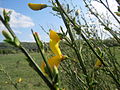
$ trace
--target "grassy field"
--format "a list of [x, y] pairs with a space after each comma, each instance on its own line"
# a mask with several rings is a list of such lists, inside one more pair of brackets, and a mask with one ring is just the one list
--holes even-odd
[[[31, 68], [26, 60], [25, 61], [26, 57], [22, 54], [10, 54], [8, 55], [0, 55], [0, 64], [11, 77], [13, 82], [18, 82], [16, 81], [20, 78], [22, 78], [22, 82], [18, 83], [17, 86], [19, 89], [20, 90], [48, 90], [48, 89], [44, 83], [35, 71]], [[0, 72], [0, 90], [15, 90], [14, 86], [8, 83], [11, 81], [8, 80], [6, 74], [1, 71]], [[40, 64], [41, 59], [40, 55], [39, 55], [37, 53], [31, 54], [31, 55], [35, 57], [37, 63]], [[1, 66], [0, 68], [1, 69]]]
[[[49, 89], [44, 82], [36, 72], [31, 68], [26, 60], [25, 61], [26, 57], [22, 54], [10, 54], [6, 55], [0, 55], [0, 65], [2, 65], [2, 67], [0, 67], [1, 70], [2, 68], [3, 67], [6, 72], [11, 76], [13, 82], [17, 82], [19, 78], [22, 78], [22, 82], [18, 83], [17, 86], [19, 90], [49, 90]], [[0, 71], [0, 90], [16, 90], [14, 86], [10, 84], [10, 82], [4, 72]], [[120, 60], [119, 57], [120, 59], [120, 48], [118, 47], [114, 48], [111, 48], [112, 51], [115, 51], [116, 58], [119, 60]], [[35, 59], [38, 64], [40, 65], [41, 59], [42, 61], [40, 54], [36, 53], [32, 53], [31, 55], [34, 56]]]

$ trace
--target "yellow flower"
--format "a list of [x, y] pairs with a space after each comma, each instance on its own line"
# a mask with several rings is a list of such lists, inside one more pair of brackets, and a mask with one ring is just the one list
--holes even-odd
[[5, 84], [8, 84], [10, 82], [5, 81]]
[[[58, 69], [59, 64], [60, 66], [61, 61], [62, 61], [67, 58], [69, 57], [62, 55], [61, 51], [59, 47], [59, 43], [61, 39], [60, 37], [55, 31], [51, 30], [50, 31], [50, 36], [49, 34], [50, 38], [50, 43], [49, 44], [52, 51], [55, 55], [56, 56], [54, 56], [49, 59], [48, 58], [48, 63], [52, 71], [53, 71], [54, 66], [56, 66]], [[41, 67], [40, 67], [44, 74], [47, 76], [47, 70], [46, 65], [43, 61], [41, 64]]]
[[95, 67], [101, 67], [102, 65], [102, 63], [98, 58], [95, 64]]
[[50, 44], [49, 42], [50, 48], [55, 55], [57, 55], [61, 56], [62, 55], [61, 51], [59, 47], [59, 43], [61, 39], [60, 40], [60, 36], [55, 32], [56, 31], [50, 30]]
[[[58, 66], [61, 64], [59, 63], [68, 57], [66, 56], [61, 56], [61, 57], [57, 55], [58, 56], [54, 56], [49, 59], [48, 58], [48, 63], [52, 71], [54, 67], [55, 65], [58, 69]], [[45, 71], [46, 66], [44, 62], [42, 62], [41, 65], [41, 70], [45, 73], [43, 74], [47, 74], [46, 69]]]
[[23, 81], [22, 78], [20, 78], [16, 81], [19, 83]]
[[28, 3], [28, 6], [33, 10], [40, 10], [47, 7], [47, 5], [45, 4], [38, 4]]

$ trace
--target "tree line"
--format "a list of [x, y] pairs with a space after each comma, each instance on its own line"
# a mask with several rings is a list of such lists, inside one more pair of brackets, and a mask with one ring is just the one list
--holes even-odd
[[[1, 42], [0, 43], [0, 54], [11, 54], [20, 53], [21, 51], [19, 49], [12, 46], [7, 43]], [[35, 52], [39, 52], [38, 49], [38, 48], [35, 42], [22, 42], [22, 44], [28, 51], [28, 52], [32, 53]], [[107, 38], [109, 39], [101, 40], [100, 44], [102, 41], [102, 45], [103, 44], [109, 47], [118, 46], [120, 45], [112, 38]], [[49, 43], [45, 43], [44, 41], [44, 47], [46, 52], [49, 51]], [[59, 45], [63, 46], [65, 42], [61, 42], [61, 44]], [[98, 41], [96, 40], [95, 40], [96, 42]], [[78, 39], [77, 41], [79, 41]]]

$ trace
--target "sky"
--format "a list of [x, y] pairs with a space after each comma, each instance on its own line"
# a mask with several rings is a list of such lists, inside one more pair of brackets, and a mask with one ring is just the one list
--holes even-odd
[[[58, 30], [60, 25], [63, 25], [62, 20], [57, 17], [53, 16], [50, 12], [52, 12], [51, 8], [46, 8], [42, 10], [38, 11], [34, 11], [32, 10], [28, 7], [28, 3], [42, 3], [51, 5], [50, 4], [48, 1], [49, 0], [0, 0], [0, 14], [2, 14], [3, 7], [4, 8], [12, 11], [10, 24], [12, 28], [18, 37], [21, 41], [25, 42], [32, 41], [30, 42], [34, 41], [31, 31], [32, 28], [34, 31], [39, 33], [41, 38], [41, 40], [45, 41], [49, 41], [49, 37], [48, 36], [40, 27], [41, 26], [43, 26], [48, 33], [49, 31], [49, 29], [55, 29], [56, 32]], [[2, 36], [1, 32], [4, 28], [6, 31], [6, 27], [5, 29], [1, 23], [0, 24], [0, 42], [3, 41], [4, 37]]]
[[[40, 34], [40, 37], [42, 41], [49, 41], [49, 36], [39, 27], [42, 26], [45, 30], [45, 31], [49, 32], [49, 29], [52, 29], [56, 31], [59, 31], [59, 27], [64, 25], [61, 19], [57, 17], [50, 13], [53, 10], [50, 8], [46, 8], [42, 10], [38, 11], [34, 11], [32, 10], [28, 7], [28, 3], [42, 3], [50, 5], [51, 4], [47, 1], [49, 0], [0, 0], [0, 14], [2, 14], [2, 12], [3, 8], [7, 10], [11, 10], [12, 11], [10, 24], [13, 30], [20, 40], [20, 41], [25, 42], [33, 42], [34, 40], [32, 35], [31, 30], [32, 29]], [[103, 6], [98, 3], [94, 1], [92, 3], [96, 9], [97, 9], [99, 13], [104, 14], [106, 14], [106, 10]], [[109, 4], [113, 12], [117, 11], [117, 3], [113, 0], [108, 0], [109, 2]], [[6, 29], [2, 24], [0, 21], [0, 41], [1, 43], [4, 39], [3, 35], [1, 33], [2, 30], [6, 30]], [[79, 1], [81, 0], [70, 0], [72, 1], [79, 6], [81, 6], [85, 12], [85, 8], [82, 2]], [[111, 17], [112, 22], [115, 22], [115, 20]]]

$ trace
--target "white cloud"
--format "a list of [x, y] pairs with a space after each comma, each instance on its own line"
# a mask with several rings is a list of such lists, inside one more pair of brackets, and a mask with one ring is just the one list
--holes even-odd
[[13, 31], [17, 34], [22, 34], [22, 32], [18, 30], [14, 30], [13, 28]]
[[[19, 13], [12, 9], [5, 9], [6, 11], [10, 11], [8, 10], [12, 11], [12, 13], [10, 17], [11, 17], [10, 24], [12, 28], [25, 28], [34, 26], [34, 24], [31, 18], [20, 13]], [[2, 15], [3, 8], [0, 8], [0, 14]], [[1, 28], [0, 29], [3, 28], [3, 24], [2, 26], [0, 22], [0, 26]]]

